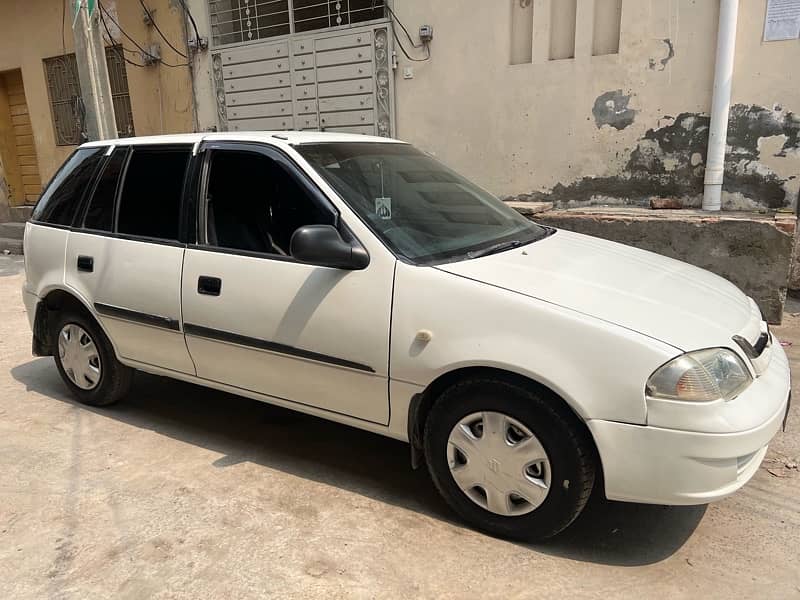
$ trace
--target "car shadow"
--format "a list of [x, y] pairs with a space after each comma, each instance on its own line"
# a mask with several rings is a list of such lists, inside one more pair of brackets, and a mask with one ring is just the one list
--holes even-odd
[[[463, 526], [438, 495], [425, 470], [413, 471], [410, 467], [408, 446], [395, 440], [264, 403], [172, 379], [137, 373], [131, 394], [121, 404], [106, 408], [87, 407], [74, 401], [64, 386], [51, 359], [39, 358], [14, 367], [10, 373], [29, 390], [68, 404], [222, 454], [212, 465], [221, 469], [246, 461], [297, 476], [335, 486], [445, 521], [459, 527]], [[672, 555], [686, 542], [701, 520], [706, 507], [671, 507], [611, 502], [595, 492], [583, 513], [570, 528], [552, 540], [543, 543], [523, 545], [533, 551], [593, 563], [631, 566], [655, 563]]]

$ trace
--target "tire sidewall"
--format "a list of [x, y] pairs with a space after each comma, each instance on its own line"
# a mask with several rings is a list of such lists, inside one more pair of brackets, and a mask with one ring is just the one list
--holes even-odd
[[[64, 313], [57, 318], [54, 330], [54, 357], [57, 368], [62, 378], [67, 385], [70, 391], [80, 402], [91, 405], [102, 405], [107, 403], [112, 376], [112, 371], [117, 363], [115, 354], [108, 339], [94, 320], [77, 313]], [[101, 367], [100, 382], [93, 388], [88, 390], [81, 388], [74, 383], [66, 373], [61, 362], [58, 347], [58, 337], [64, 327], [69, 324], [73, 324], [83, 328], [91, 338], [98, 352]]]
[[[585, 504], [586, 473], [585, 460], [579, 447], [571, 441], [575, 438], [565, 425], [564, 417], [553, 407], [553, 400], [513, 385], [500, 382], [482, 381], [466, 386], [457, 386], [444, 394], [433, 408], [425, 428], [425, 453], [431, 475], [435, 483], [453, 509], [468, 522], [490, 534], [517, 539], [542, 539], [554, 535], [571, 523]], [[447, 457], [447, 442], [453, 428], [464, 416], [483, 411], [501, 412], [521, 422], [536, 436], [546, 452], [551, 472], [551, 485], [545, 500], [531, 512], [516, 516], [503, 516], [488, 511], [471, 500], [458, 486], [451, 474]]]

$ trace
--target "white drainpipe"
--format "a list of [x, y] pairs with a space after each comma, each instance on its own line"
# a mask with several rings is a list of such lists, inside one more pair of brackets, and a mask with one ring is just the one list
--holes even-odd
[[735, 49], [739, 0], [720, 0], [720, 8], [716, 60], [707, 157], [706, 161], [704, 195], [702, 205], [703, 210], [716, 211], [721, 210], [721, 194], [724, 175], [724, 165], [732, 80], [734, 67]]

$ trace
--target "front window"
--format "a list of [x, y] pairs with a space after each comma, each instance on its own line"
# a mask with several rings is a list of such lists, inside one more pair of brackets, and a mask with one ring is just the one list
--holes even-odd
[[209, 163], [205, 203], [206, 238], [210, 246], [277, 256], [288, 256], [290, 252], [290, 241], [293, 234], [301, 226], [313, 224], [335, 224], [334, 215], [321, 209], [290, 174], [278, 162], [263, 154], [252, 151], [226, 150], [212, 150]]
[[533, 242], [546, 236], [549, 230], [531, 222], [490, 194], [410, 145], [391, 143], [352, 142], [299, 145], [297, 149], [351, 207], [395, 253], [417, 263], [425, 263], [475, 257]]

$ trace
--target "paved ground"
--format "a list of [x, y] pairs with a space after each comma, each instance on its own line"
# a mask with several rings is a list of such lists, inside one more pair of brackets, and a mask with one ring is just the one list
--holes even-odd
[[[0, 598], [167, 598], [344, 597], [377, 598], [440, 597], [720, 597], [800, 598], [800, 472], [783, 466], [800, 458], [800, 401], [789, 418], [789, 433], [777, 436], [766, 461], [752, 482], [732, 498], [707, 507], [672, 508], [607, 502], [595, 497], [584, 515], [563, 536], [543, 545], [520, 545], [486, 537], [461, 526], [437, 497], [424, 473], [409, 470], [406, 445], [244, 399], [160, 378], [139, 375], [129, 401], [112, 409], [91, 409], [74, 403], [66, 394], [51, 359], [33, 359], [30, 354], [30, 336], [20, 299], [21, 260], [0, 257]], [[789, 316], [777, 334], [795, 345], [788, 349], [794, 365], [800, 364], [800, 316]]]

